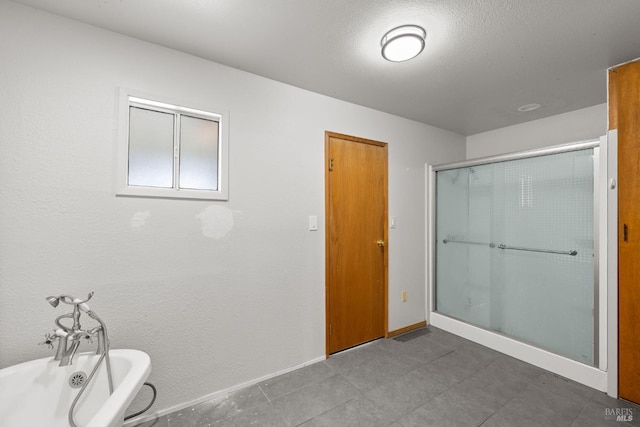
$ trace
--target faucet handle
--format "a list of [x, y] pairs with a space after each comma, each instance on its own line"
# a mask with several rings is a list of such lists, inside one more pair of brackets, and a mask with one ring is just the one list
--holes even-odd
[[91, 335], [88, 333], [86, 333], [83, 338], [87, 340], [90, 344], [93, 344], [93, 339], [92, 335]]
[[38, 343], [38, 345], [46, 345], [51, 350], [54, 348], [53, 343], [53, 341], [57, 338], [54, 333], [54, 335], [53, 335], [50, 333], [45, 333], [44, 338], [46, 339], [42, 342]]

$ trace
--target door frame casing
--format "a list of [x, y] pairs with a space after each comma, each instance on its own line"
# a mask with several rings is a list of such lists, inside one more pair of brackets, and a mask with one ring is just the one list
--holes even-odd
[[383, 276], [383, 337], [388, 338], [388, 253], [389, 249], [388, 232], [388, 144], [384, 142], [367, 139], [334, 132], [329, 131], [325, 131], [325, 159], [324, 163], [325, 175], [325, 351], [327, 359], [330, 355], [329, 351], [330, 319], [330, 285], [329, 280], [331, 267], [329, 263], [330, 255], [330, 193], [330, 140], [332, 137], [341, 139], [356, 143], [361, 143], [385, 148], [386, 158], [385, 160], [386, 166], [384, 170], [384, 184], [382, 189], [384, 197], [384, 215], [383, 238], [385, 245], [383, 253], [383, 265], [384, 269]]
[[[615, 277], [617, 284], [614, 296], [616, 303], [617, 340], [609, 344], [618, 347], [609, 351], [617, 356], [611, 363], [617, 375], [616, 393], [617, 397], [636, 403], [640, 403], [640, 395], [637, 391], [637, 381], [640, 371], [637, 363], [639, 351], [637, 347], [630, 343], [637, 342], [640, 331], [632, 314], [637, 312], [639, 301], [633, 290], [636, 282], [629, 271], [634, 271], [634, 256], [640, 252], [636, 230], [640, 222], [633, 201], [637, 199], [639, 183], [637, 179], [638, 167], [635, 161], [639, 151], [637, 141], [640, 130], [640, 126], [637, 119], [640, 109], [637, 94], [637, 84], [640, 79], [640, 63], [637, 59], [609, 68], [607, 75], [608, 79], [608, 127], [610, 134], [614, 132], [617, 144], [615, 169], [615, 190], [610, 193], [616, 204], [611, 208], [617, 208], [616, 228], [609, 228], [615, 249], [617, 273]], [[627, 242], [625, 230], [628, 224], [630, 236]]]

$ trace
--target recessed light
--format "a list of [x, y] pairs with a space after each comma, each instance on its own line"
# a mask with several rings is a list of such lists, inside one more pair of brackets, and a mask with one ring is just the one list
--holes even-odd
[[541, 106], [541, 104], [533, 103], [532, 104], [528, 104], [518, 107], [517, 110], [519, 112], [527, 112], [535, 110], [540, 108]]
[[387, 32], [383, 37], [381, 41], [382, 51], [382, 55], [386, 60], [394, 62], [402, 62], [413, 58], [422, 52], [425, 46], [426, 31], [421, 27], [414, 25], [404, 25], [395, 28]]

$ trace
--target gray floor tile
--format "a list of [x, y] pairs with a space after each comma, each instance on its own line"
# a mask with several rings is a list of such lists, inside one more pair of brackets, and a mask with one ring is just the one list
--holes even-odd
[[529, 384], [524, 390], [487, 420], [483, 427], [492, 427], [497, 426], [510, 427], [515, 426], [524, 427], [569, 426], [579, 415], [585, 405], [561, 396], [535, 384]]
[[448, 389], [458, 381], [453, 378], [444, 371], [433, 368], [428, 365], [419, 369], [412, 371], [407, 374], [392, 381], [382, 385], [366, 393], [366, 396], [370, 399], [393, 420], [398, 418], [412, 411]]
[[434, 368], [442, 372], [446, 372], [453, 378], [455, 378], [458, 382], [477, 372], [480, 367], [476, 366], [475, 360], [469, 358], [469, 357], [466, 353], [457, 351], [453, 351], [443, 356], [432, 361], [426, 365]]
[[536, 384], [547, 389], [584, 405], [588, 401], [592, 398], [596, 392], [596, 390], [555, 374], [544, 372], [535, 382]]
[[375, 346], [384, 351], [390, 352], [394, 352], [402, 348], [403, 342], [397, 341], [393, 339], [387, 339], [383, 338], [373, 342], [372, 345]]
[[285, 374], [281, 375], [260, 383], [260, 386], [267, 398], [271, 400], [278, 397], [296, 390], [310, 384], [327, 378], [334, 375], [334, 371], [323, 361], [322, 361]]
[[452, 361], [437, 363], [437, 362], [450, 355], [446, 355], [441, 358], [427, 364], [422, 365], [416, 370], [422, 371], [429, 379], [436, 380], [447, 384], [449, 388], [476, 372], [471, 372], [468, 376], [466, 371], [463, 375], [457, 368], [449, 369], [445, 368], [446, 364]]
[[446, 332], [441, 329], [430, 326], [431, 332], [427, 337], [428, 338], [436, 341], [448, 347], [453, 349], [458, 347], [466, 342], [470, 342], [469, 341], [456, 335]]
[[230, 394], [226, 397], [201, 403], [174, 413], [168, 415], [169, 425], [172, 427], [196, 427], [205, 426], [228, 417], [239, 414], [243, 410], [251, 408], [267, 402], [266, 398], [258, 385], [254, 385]]
[[426, 336], [404, 343], [406, 348], [401, 351], [406, 355], [415, 358], [418, 363], [427, 363], [451, 352], [456, 349], [431, 339]]
[[530, 381], [535, 381], [546, 372], [545, 370], [506, 355], [500, 355], [502, 356], [496, 359], [487, 366], [486, 370], [497, 372], [506, 372]]
[[205, 426], [225, 417], [228, 415], [217, 416], [215, 415], [220, 401], [207, 401], [178, 411], [167, 415], [170, 425], [181, 427], [192, 427]]
[[331, 355], [325, 362], [330, 367], [337, 373], [341, 373], [358, 365], [382, 358], [387, 358], [388, 354], [379, 347], [375, 342], [371, 342], [359, 347]]
[[273, 405], [288, 426], [295, 426], [311, 419], [346, 402], [362, 395], [356, 388], [341, 376], [336, 374], [326, 379], [311, 384], [293, 392], [272, 400]]
[[243, 427], [248, 426], [271, 427], [280, 427], [286, 424], [276, 409], [269, 402], [261, 405], [245, 410], [234, 416], [223, 419], [211, 425], [211, 427]]
[[435, 340], [427, 339], [430, 334], [407, 342], [401, 342], [396, 346], [388, 346], [384, 349], [388, 355], [392, 356], [396, 363], [403, 365], [411, 370], [421, 365], [437, 359], [455, 350]]
[[153, 420], [147, 421], [143, 423], [137, 424], [136, 427], [169, 427], [169, 423], [168, 418], [165, 414], [165, 416], [159, 417]]
[[591, 400], [602, 404], [608, 407], [617, 408], [632, 408], [636, 412], [640, 413], [640, 405], [635, 404], [631, 402], [620, 399], [616, 399], [609, 396], [605, 393], [597, 391], [592, 396]]
[[334, 427], [338, 426], [345, 427], [381, 427], [386, 426], [392, 421], [386, 413], [373, 402], [363, 397], [358, 397], [317, 416], [301, 425], [304, 427]]
[[467, 378], [450, 389], [445, 395], [447, 397], [464, 401], [472, 401], [489, 410], [493, 413], [505, 405], [521, 392], [528, 387], [530, 383], [526, 380], [506, 372], [497, 373], [483, 370]]
[[500, 353], [487, 347], [471, 342], [467, 342], [457, 347], [455, 351], [461, 353], [469, 358], [474, 367], [481, 368], [488, 365], [502, 356]]
[[410, 368], [403, 364], [398, 363], [397, 359], [390, 356], [376, 358], [371, 360], [357, 365], [350, 368], [342, 369], [340, 373], [343, 377], [360, 390], [364, 392], [377, 387], [383, 384], [394, 380], [410, 371]]
[[[225, 398], [208, 401], [142, 424], [137, 427], [173, 427], [306, 426], [387, 426], [396, 427], [425, 426], [541, 427], [548, 426], [640, 426], [640, 407], [624, 401], [610, 398], [603, 393], [430, 326], [430, 332], [405, 341], [382, 339], [333, 355], [329, 359], [279, 376], [231, 394]], [[634, 418], [628, 422], [616, 420], [618, 414], [630, 415]]]
[[618, 415], [626, 416], [629, 415], [633, 418], [640, 415], [640, 413], [634, 413], [633, 408], [623, 408], [625, 409], [614, 407], [608, 407], [602, 404], [592, 400], [585, 406], [577, 418], [570, 426], [575, 427], [625, 427], [633, 424], [626, 423], [622, 421], [617, 420]]
[[404, 427], [413, 427], [436, 426], [442, 427], [457, 426], [478, 426], [492, 414], [492, 411], [473, 401], [466, 401], [458, 399], [452, 399], [444, 393], [426, 403], [399, 420]]
[[628, 404], [632, 406], [637, 406], [635, 404], [625, 401], [625, 400], [613, 398], [609, 396], [604, 392], [596, 391], [592, 397], [591, 400], [602, 404], [606, 406], [613, 405], [611, 406], [619, 405], [623, 405]]
[[618, 411], [617, 413], [622, 414], [632, 413], [633, 419], [627, 422], [627, 425], [640, 426], [640, 405], [620, 399], [615, 399], [608, 396], [604, 393], [596, 391], [592, 397], [591, 402], [602, 405], [610, 415], [611, 412], [616, 413], [616, 408], [617, 409], [626, 409], [629, 411]]
[[400, 335], [393, 338], [393, 340], [401, 342], [407, 342], [414, 339], [425, 335], [430, 333], [432, 331], [427, 327], [423, 327]]

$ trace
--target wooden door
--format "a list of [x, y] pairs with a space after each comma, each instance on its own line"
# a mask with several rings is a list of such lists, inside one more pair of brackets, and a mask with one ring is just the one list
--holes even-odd
[[326, 132], [325, 137], [326, 165], [326, 289], [327, 355], [384, 336], [387, 331], [387, 144], [344, 135]]
[[640, 62], [633, 62], [612, 69], [609, 73], [609, 117], [610, 129], [618, 129], [618, 263], [619, 327], [618, 344], [618, 389], [620, 397], [640, 404], [640, 163]]

